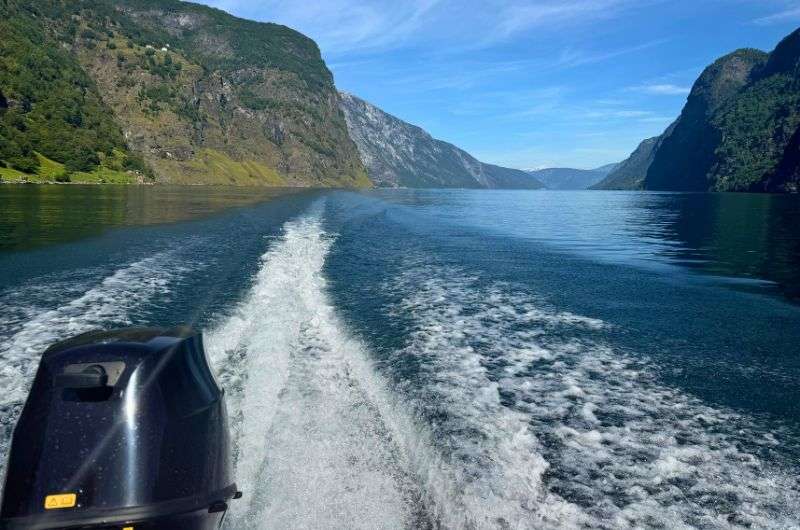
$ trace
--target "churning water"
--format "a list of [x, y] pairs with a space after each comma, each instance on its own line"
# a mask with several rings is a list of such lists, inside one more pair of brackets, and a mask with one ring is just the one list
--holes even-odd
[[[732, 241], [719, 240], [720, 227], [696, 227], [719, 239], [680, 233], [685, 208], [718, 208], [714, 198], [687, 206], [682, 195], [578, 193], [406, 192], [365, 195], [336, 192], [291, 196], [189, 222], [116, 229], [82, 241], [0, 252], [0, 444], [3, 454], [42, 349], [52, 341], [96, 327], [190, 322], [204, 330], [206, 347], [226, 394], [235, 444], [235, 473], [245, 498], [233, 502], [226, 525], [231, 529], [316, 528], [800, 528], [800, 411], [800, 311], [787, 278], [796, 273], [798, 241], [762, 230], [757, 241], [737, 233]], [[740, 253], [767, 247], [786, 266], [770, 270], [742, 263]], [[748, 216], [765, 215], [756, 202]]]

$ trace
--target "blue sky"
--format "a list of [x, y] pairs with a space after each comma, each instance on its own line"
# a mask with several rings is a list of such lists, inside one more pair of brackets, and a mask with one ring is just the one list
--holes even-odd
[[519, 168], [563, 166], [588, 168], [624, 159], [643, 138], [659, 134], [678, 115], [693, 81], [705, 66], [721, 55], [745, 46], [771, 50], [783, 36], [800, 26], [800, 0], [486, 0], [482, 1], [414, 0], [334, 0], [315, 2], [291, 0], [208, 0], [204, 2], [241, 17], [289, 25], [316, 40], [339, 88], [354, 93], [402, 119], [421, 126], [436, 137], [454, 143], [484, 161]]

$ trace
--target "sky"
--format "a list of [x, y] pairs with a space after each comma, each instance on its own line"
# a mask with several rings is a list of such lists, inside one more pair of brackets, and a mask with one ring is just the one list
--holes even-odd
[[316, 41], [339, 89], [358, 95], [386, 111], [470, 152], [482, 161], [518, 168], [567, 167], [591, 168], [625, 159], [642, 139], [660, 134], [679, 114], [695, 78], [716, 58], [742, 47], [772, 50], [781, 38], [800, 26], [800, 0], [333, 0], [314, 2], [299, 0], [201, 0], [240, 17], [283, 24], [298, 30]]

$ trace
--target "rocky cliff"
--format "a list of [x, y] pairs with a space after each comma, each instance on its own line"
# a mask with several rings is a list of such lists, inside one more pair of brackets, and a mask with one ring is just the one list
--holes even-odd
[[535, 189], [543, 187], [540, 182], [523, 171], [482, 163], [466, 152], [448, 143], [434, 138], [424, 130], [387, 113], [367, 102], [351, 94], [341, 93], [341, 106], [352, 138], [355, 142], [370, 178], [378, 186], [387, 187], [460, 188], [518, 188]]

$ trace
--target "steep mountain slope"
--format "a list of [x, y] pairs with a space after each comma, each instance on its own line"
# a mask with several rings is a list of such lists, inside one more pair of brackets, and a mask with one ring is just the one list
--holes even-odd
[[111, 159], [116, 153], [121, 162], [130, 162], [120, 128], [111, 115], [111, 111], [103, 102], [97, 86], [71, 54], [48, 37], [45, 26], [25, 16], [14, 16], [19, 11], [16, 5], [4, 1], [0, 3], [0, 117], [0, 168], [29, 173], [40, 171], [44, 158], [58, 161], [73, 171], [89, 170], [100, 163], [99, 155]]
[[675, 122], [661, 135], [643, 140], [628, 158], [619, 164], [603, 179], [589, 189], [608, 190], [638, 190], [643, 188], [645, 178], [657, 150], [665, 138], [669, 136], [674, 128]]
[[704, 70], [694, 85], [680, 116], [661, 136], [645, 140], [627, 160], [604, 180], [596, 185], [595, 189], [634, 189], [704, 191], [797, 191], [798, 129], [800, 125], [800, 30], [796, 30], [780, 42], [772, 53], [749, 49], [739, 50], [721, 58]]
[[549, 168], [526, 171], [544, 184], [547, 189], [558, 190], [575, 190], [586, 189], [596, 184], [602, 180], [612, 171], [616, 168], [618, 164], [611, 164], [589, 170], [569, 168]]
[[717, 152], [717, 162], [712, 169], [711, 176], [715, 183], [714, 190], [738, 190], [761, 189], [764, 178], [774, 170], [780, 161], [791, 138], [800, 124], [800, 30], [797, 30], [780, 42], [770, 55], [764, 68], [757, 72], [752, 82], [715, 116], [713, 125], [723, 133]]
[[716, 126], [715, 118], [720, 109], [733, 100], [752, 79], [752, 75], [762, 67], [768, 56], [762, 51], [745, 49], [736, 51], [718, 60], [706, 69], [695, 83], [685, 106], [670, 135], [662, 140], [647, 174], [645, 185], [648, 189], [660, 190], [689, 190], [700, 191], [715, 187], [712, 170], [719, 160], [717, 150], [725, 132]]
[[[287, 27], [238, 19], [219, 10], [176, 0], [33, 0], [0, 0], [0, 16], [19, 34], [33, 31], [37, 36], [30, 39], [33, 49], [58, 50], [60, 60], [84, 78], [87, 93], [99, 93], [104, 111], [94, 113], [108, 117], [110, 133], [101, 133], [99, 126], [82, 123], [95, 136], [109, 140], [89, 147], [100, 154], [122, 153], [117, 159], [140, 161], [141, 170], [150, 169], [157, 181], [180, 183], [220, 183], [319, 186], [370, 186], [354, 144], [349, 137], [332, 78], [314, 42]], [[40, 149], [28, 126], [35, 121], [34, 113], [46, 106], [44, 98], [24, 95], [13, 82], [21, 76], [17, 60], [3, 64], [0, 88], [9, 107], [1, 112], [23, 114], [22, 124], [13, 127], [28, 139], [33, 150], [64, 164], [67, 157]], [[42, 73], [41, 93], [64, 91]], [[70, 121], [50, 115], [47, 129], [61, 131]]]
[[787, 145], [780, 162], [764, 181], [763, 186], [763, 191], [774, 192], [789, 192], [796, 193], [800, 192], [800, 127], [798, 127]]
[[341, 93], [341, 106], [351, 135], [357, 146], [370, 178], [379, 187], [409, 187], [432, 188], [446, 187], [465, 188], [519, 188], [534, 189], [544, 187], [540, 182], [523, 171], [482, 163], [464, 151], [450, 144], [433, 138], [423, 129], [405, 122], [385, 112], [371, 104], [351, 94]]

